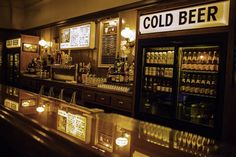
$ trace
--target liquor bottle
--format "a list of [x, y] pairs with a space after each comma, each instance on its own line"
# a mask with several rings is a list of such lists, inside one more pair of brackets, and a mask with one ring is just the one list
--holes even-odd
[[212, 76], [210, 88], [210, 95], [216, 95], [216, 76]]
[[195, 93], [199, 94], [200, 92], [201, 79], [201, 75], [197, 75], [195, 83], [195, 88], [194, 93]]
[[147, 93], [147, 95], [145, 97], [144, 104], [144, 108], [145, 112], [148, 112], [149, 113], [151, 109], [151, 106], [149, 93]]
[[157, 67], [156, 72], [156, 76], [158, 76], [159, 78], [160, 74], [160, 69], [161, 68]]
[[187, 69], [191, 70], [192, 68], [192, 52], [188, 52], [187, 61], [187, 65], [186, 69]]
[[203, 65], [202, 59], [203, 61], [203, 52], [199, 51], [198, 54], [198, 58], [197, 56], [198, 60], [197, 58], [198, 62], [198, 70], [202, 70], [203, 68], [202, 64]]
[[166, 92], [172, 92], [171, 89], [170, 81], [167, 81], [166, 86]]
[[196, 51], [193, 52], [192, 63], [192, 68], [193, 70], [197, 70], [197, 55]]
[[197, 77], [193, 74], [191, 79], [189, 91], [190, 93], [194, 93], [195, 89], [196, 78]]
[[134, 60], [133, 63], [130, 65], [129, 70], [129, 82], [131, 82], [131, 84], [134, 80]]
[[160, 80], [157, 80], [157, 91], [161, 91], [161, 84]]
[[154, 67], [152, 69], [152, 76], [156, 76], [157, 74], [157, 69], [158, 68]]
[[164, 77], [164, 74], [165, 68], [160, 68], [160, 77]]
[[201, 87], [200, 94], [204, 94], [205, 93], [206, 85], [205, 87], [206, 83], [205, 76], [203, 74], [201, 77]]
[[164, 50], [163, 55], [163, 64], [166, 64], [167, 62], [167, 54]]
[[146, 63], [150, 63], [150, 57], [151, 53], [149, 52], [147, 52], [146, 59]]
[[206, 86], [205, 93], [206, 95], [210, 95], [211, 79], [212, 79], [211, 76], [207, 76], [206, 82]]
[[147, 91], [148, 87], [148, 79], [149, 78], [145, 77], [144, 86], [144, 90]]
[[213, 54], [213, 59], [212, 57], [213, 63], [214, 71], [218, 71], [218, 68], [219, 58], [216, 51], [214, 51]]
[[212, 64], [212, 53], [213, 52], [209, 51], [207, 57], [207, 69], [205, 70], [209, 71], [213, 71]]
[[186, 84], [186, 75], [183, 73], [181, 77], [181, 86], [180, 91], [185, 92]]
[[158, 58], [159, 60], [158, 56], [159, 58], [158, 53], [159, 52], [155, 52], [154, 55], [154, 64], [158, 64]]
[[187, 56], [187, 52], [185, 51], [183, 54], [182, 67], [183, 70], [186, 69], [186, 68], [187, 64], [186, 66], [187, 62], [187, 58], [188, 60]]
[[204, 71], [208, 69], [207, 66], [207, 52], [205, 51], [203, 52], [202, 63], [202, 70], [204, 70]]
[[190, 74], [188, 74], [186, 78], [186, 82], [185, 85], [186, 83], [185, 92], [190, 92], [190, 88], [191, 84], [190, 85], [191, 81]]
[[152, 88], [154, 93], [158, 92], [157, 91], [157, 80], [158, 79], [154, 78], [153, 83], [153, 87]]
[[151, 52], [150, 57], [150, 63], [152, 63], [153, 65], [154, 61], [154, 52]]
[[159, 64], [163, 64], [163, 53], [161, 52], [159, 52]]
[[129, 81], [129, 65], [127, 60], [128, 58], [125, 59], [124, 68], [124, 82], [128, 83]]
[[150, 91], [154, 91], [152, 90], [153, 86], [153, 78], [149, 78], [148, 86], [148, 90]]
[[161, 90], [162, 92], [165, 91], [165, 85], [166, 87], [165, 83], [166, 83], [163, 79], [161, 82]]
[[110, 82], [112, 81], [112, 68], [113, 67], [109, 66], [107, 74], [107, 81]]

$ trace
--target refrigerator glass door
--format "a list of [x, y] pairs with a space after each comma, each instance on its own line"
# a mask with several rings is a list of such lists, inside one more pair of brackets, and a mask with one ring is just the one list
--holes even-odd
[[175, 47], [149, 47], [143, 49], [142, 81], [141, 82], [141, 106], [140, 110], [145, 114], [158, 115], [164, 117], [171, 117], [174, 110], [175, 112], [175, 107], [173, 104], [173, 88], [174, 81], [173, 83], [174, 61], [174, 53]]
[[219, 61], [219, 46], [195, 46], [191, 47], [179, 47], [179, 84], [178, 91], [179, 89], [178, 96], [177, 115], [179, 120], [183, 120], [192, 123], [203, 125], [210, 127], [214, 127], [214, 120], [217, 103], [217, 87], [219, 75], [218, 73]]

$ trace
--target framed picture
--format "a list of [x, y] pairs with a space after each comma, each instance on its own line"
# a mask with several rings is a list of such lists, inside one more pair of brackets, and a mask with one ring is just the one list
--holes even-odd
[[38, 45], [37, 44], [33, 44], [23, 43], [22, 46], [22, 51], [27, 52], [32, 52], [37, 53], [38, 47]]
[[114, 19], [105, 20], [101, 21], [100, 24], [99, 44], [98, 59], [98, 67], [105, 68], [113, 65], [115, 61], [116, 56], [119, 51], [119, 31], [120, 33], [119, 26], [119, 22], [120, 22], [119, 18], [112, 18]]

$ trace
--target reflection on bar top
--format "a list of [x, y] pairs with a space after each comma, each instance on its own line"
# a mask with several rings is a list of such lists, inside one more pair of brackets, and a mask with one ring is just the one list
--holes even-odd
[[162, 154], [163, 157], [168, 156], [166, 152], [172, 152], [173, 156], [199, 156], [203, 157], [219, 155], [221, 144], [212, 139], [188, 132], [176, 130], [159, 125], [137, 120], [132, 118], [121, 115], [110, 113], [104, 113], [103, 110], [95, 108], [89, 108], [82, 106], [68, 103], [51, 97], [43, 96], [23, 90], [7, 86], [1, 85], [1, 93], [0, 102], [7, 108], [15, 112], [19, 112], [25, 116], [39, 123], [39, 124], [48, 128], [52, 131], [68, 139], [85, 145], [105, 154], [104, 156], [120, 156], [125, 157], [131, 156], [135, 157], [140, 156], [156, 156], [156, 154]]

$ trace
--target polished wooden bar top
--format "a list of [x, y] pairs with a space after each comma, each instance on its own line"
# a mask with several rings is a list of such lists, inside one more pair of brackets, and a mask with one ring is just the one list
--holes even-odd
[[10, 124], [15, 127], [15, 133], [19, 130], [28, 135], [35, 141], [41, 145], [48, 147], [59, 154], [58, 156], [90, 156], [139, 157], [183, 157], [187, 156], [216, 157], [231, 157], [235, 156], [234, 146], [220, 143], [219, 141], [188, 132], [177, 130], [156, 124], [141, 121], [121, 115], [110, 113], [104, 113], [102, 109], [90, 108], [80, 105], [72, 104], [50, 97], [41, 95], [12, 87], [3, 85], [0, 85], [0, 100], [1, 104], [0, 111], [0, 130], [2, 138], [13, 138], [9, 141], [14, 141], [14, 134], [7, 134], [9, 131], [5, 125]]

